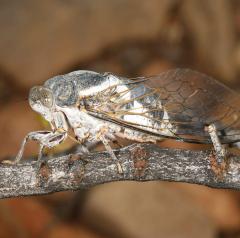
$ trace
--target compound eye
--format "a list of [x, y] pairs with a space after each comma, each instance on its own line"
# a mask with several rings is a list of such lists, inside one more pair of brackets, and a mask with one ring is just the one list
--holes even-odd
[[39, 100], [40, 102], [40, 98], [39, 87], [33, 87], [30, 91], [29, 95], [29, 99], [30, 105], [33, 105], [31, 106], [35, 105]]
[[40, 100], [43, 106], [48, 107], [46, 108], [51, 108], [53, 105], [53, 95], [51, 91], [47, 89], [42, 88], [40, 91]]

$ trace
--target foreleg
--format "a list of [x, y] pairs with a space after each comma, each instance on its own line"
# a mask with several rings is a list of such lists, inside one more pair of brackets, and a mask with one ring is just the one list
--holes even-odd
[[54, 132], [50, 131], [34, 131], [36, 132], [31, 132], [25, 137], [23, 141], [20, 149], [18, 153], [14, 162], [17, 163], [20, 161], [23, 155], [24, 149], [26, 145], [26, 143], [30, 140], [38, 141], [40, 145], [38, 157], [38, 161], [41, 161], [43, 153], [44, 148], [46, 147], [50, 148], [55, 146], [61, 143], [67, 137], [67, 133], [64, 131], [59, 132], [59, 131]]

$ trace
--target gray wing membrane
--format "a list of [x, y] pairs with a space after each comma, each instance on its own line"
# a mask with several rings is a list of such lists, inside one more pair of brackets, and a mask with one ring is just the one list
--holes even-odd
[[240, 114], [239, 108], [240, 104], [240, 98], [238, 94], [212, 78], [198, 72], [187, 69], [177, 69], [149, 78], [147, 83], [149, 88], [155, 85], [159, 90], [160, 99], [164, 107], [167, 111], [171, 120], [178, 122], [184, 122], [178, 124], [178, 134], [206, 135], [204, 128], [205, 126], [213, 123], [219, 131], [223, 130], [227, 133], [229, 131], [238, 131], [240, 128], [240, 124], [239, 120]]
[[[122, 124], [125, 127], [129, 126], [134, 129], [143, 131], [148, 134], [154, 133], [160, 136], [166, 136], [159, 127], [161, 123], [165, 123], [165, 129], [167, 129], [173, 134], [169, 137], [192, 142], [198, 142], [209, 143], [209, 135], [205, 130], [205, 126], [214, 123], [219, 131], [224, 132], [224, 136], [219, 133], [222, 143], [232, 143], [240, 140], [240, 135], [238, 136], [240, 129], [240, 124], [239, 120], [240, 114], [239, 109], [240, 103], [240, 99], [239, 95], [214, 79], [198, 72], [187, 69], [175, 69], [155, 76], [143, 78], [134, 84], [134, 80], [125, 81], [128, 89], [119, 93], [116, 92], [116, 86], [102, 93], [97, 94], [94, 99], [98, 104], [97, 110], [88, 106], [89, 110], [99, 117], [103, 117], [118, 124]], [[130, 122], [125, 119], [126, 115], [139, 116], [143, 119], [147, 119], [151, 123], [145, 124], [140, 121]], [[143, 112], [133, 110], [137, 101], [147, 110]], [[124, 99], [124, 94], [131, 94], [130, 99]], [[163, 109], [167, 112], [168, 116], [167, 121], [164, 117]]]

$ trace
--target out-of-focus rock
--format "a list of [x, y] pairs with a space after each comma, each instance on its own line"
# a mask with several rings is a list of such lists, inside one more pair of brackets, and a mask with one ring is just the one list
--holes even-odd
[[212, 1], [204, 0], [200, 1], [196, 0], [187, 0], [183, 2], [181, 10], [181, 17], [188, 30], [187, 35], [188, 39], [192, 42], [193, 52], [192, 52], [197, 60], [196, 64], [199, 66], [199, 64], [211, 73], [226, 80], [232, 81], [236, 79], [237, 68], [234, 62], [234, 56], [235, 44], [234, 40], [235, 32], [233, 15], [231, 9], [231, 2], [227, 0], [218, 0]]
[[150, 57], [150, 60], [153, 54], [152, 50], [148, 47], [147, 47], [142, 44], [137, 44], [132, 43], [128, 45], [130, 46], [121, 48], [117, 54], [115, 54], [122, 66], [125, 72], [128, 72], [134, 74], [140, 70], [138, 69], [140, 69], [146, 65]]
[[174, 66], [171, 62], [165, 60], [157, 59], [152, 61], [147, 64], [146, 65], [146, 66], [142, 68], [141, 73], [142, 76], [146, 76], [157, 75], [163, 72], [171, 69], [175, 67]]
[[77, 238], [81, 237], [86, 238], [103, 238], [103, 236], [98, 235], [93, 231], [85, 227], [78, 225], [72, 226], [61, 223], [60, 223], [52, 229], [49, 233], [47, 237], [50, 238], [67, 238], [65, 237], [72, 238]]
[[[239, 74], [240, 72], [240, 44], [238, 43], [235, 48], [234, 56], [235, 62], [234, 62], [236, 67], [238, 71]], [[238, 83], [236, 86], [240, 87], [239, 86], [239, 81], [235, 82]]]
[[[13, 199], [2, 202], [2, 209], [5, 209], [5, 216], [8, 216], [8, 225], [13, 228], [17, 229], [18, 233], [11, 237], [36, 237], [39, 235], [44, 234], [45, 231], [47, 231], [49, 225], [54, 221], [54, 217], [48, 209], [43, 205], [39, 203], [35, 200], [31, 198], [27, 198], [23, 199]], [[20, 236], [17, 235], [20, 234]]]
[[12, 94], [10, 93], [14, 93], [15, 90], [13, 88], [10, 82], [8, 82], [9, 78], [8, 74], [7, 76], [0, 68], [0, 105], [1, 105], [7, 102], [11, 99]]
[[64, 237], [73, 238], [78, 237], [95, 238], [100, 237], [95, 234], [95, 232], [81, 225], [76, 225], [66, 224], [62, 222], [53, 214], [51, 210], [47, 208], [44, 204], [35, 199], [29, 198], [23, 199], [13, 199], [0, 202], [0, 228], [2, 224], [4, 224], [4, 228], [0, 230], [1, 238], [14, 237], [47, 237], [52, 238], [56, 237], [59, 238]]
[[[22, 232], [21, 228], [18, 227], [15, 222], [14, 217], [12, 217], [9, 213], [9, 209], [5, 206], [5, 202], [1, 201], [0, 204], [0, 236], [1, 238], [16, 237], [17, 234], [20, 234], [20, 236]], [[14, 226], [11, 225], [14, 224]]]
[[190, 237], [215, 237], [216, 230], [214, 225], [184, 191], [175, 188], [167, 183], [161, 183], [155, 182], [143, 183], [125, 182], [123, 183], [116, 183], [108, 184], [94, 188], [89, 195], [84, 212], [84, 217], [88, 222], [97, 227], [109, 232], [113, 238], [116, 234], [118, 237], [136, 237], [140, 238], [157, 237], [185, 238]]
[[[152, 63], [152, 57], [158, 52], [153, 52], [153, 47], [149, 47], [149, 45], [145, 45], [138, 42], [129, 42], [131, 43], [121, 45], [120, 43], [116, 48], [112, 47], [108, 50], [105, 50], [97, 59], [93, 59], [93, 62], [89, 62], [86, 68], [94, 70], [98, 72], [112, 72], [115, 74], [121, 75], [127, 77], [133, 77], [139, 74], [142, 68], [144, 68], [148, 65], [149, 59]], [[157, 41], [153, 46], [159, 45]]]
[[[1, 229], [0, 233], [2, 238], [13, 237], [39, 237], [48, 227], [54, 219], [50, 212], [43, 205], [38, 203], [36, 200], [30, 199], [12, 199], [8, 200], [2, 200], [0, 203], [0, 225]], [[1, 225], [4, 223], [5, 224], [3, 230]], [[9, 234], [7, 235], [4, 234], [4, 231]]]
[[[31, 131], [44, 129], [41, 125], [40, 121], [37, 120], [37, 113], [31, 110], [30, 106], [25, 102], [18, 102], [20, 103], [13, 102], [12, 104], [8, 103], [6, 106], [1, 108], [0, 113], [1, 117], [0, 118], [0, 126], [1, 144], [0, 142], [1, 159], [8, 156], [16, 156], [22, 142], [27, 133]], [[29, 142], [24, 153], [24, 156], [27, 155], [37, 154], [38, 148], [36, 143]]]
[[234, 192], [230, 190], [211, 189], [204, 186], [200, 186], [188, 184], [180, 184], [182, 183], [176, 185], [190, 195], [202, 208], [203, 212], [205, 212], [207, 217], [208, 217], [222, 230], [235, 230], [239, 229], [240, 223], [240, 210], [238, 197], [236, 196], [237, 192]]
[[106, 47], [118, 42], [135, 39], [141, 40], [154, 38], [161, 29], [169, 9], [175, 1], [164, 0], [160, 1], [156, 0], [143, 1], [135, 0], [104, 0], [78, 1], [74, 0], [68, 1], [48, 0], [38, 1], [25, 0], [21, 1], [13, 0], [15, 1], [2, 1], [0, 11], [0, 26], [1, 30], [0, 47], [0, 66], [16, 78], [18, 85], [27, 88], [33, 85], [38, 84], [50, 77], [63, 71], [75, 64], [91, 57]]
[[123, 74], [124, 71], [123, 68], [119, 62], [114, 58], [109, 58], [111, 59], [105, 59], [97, 60], [92, 63], [91, 62], [88, 66], [88, 69], [98, 72], [111, 72], [117, 75], [119, 75]]

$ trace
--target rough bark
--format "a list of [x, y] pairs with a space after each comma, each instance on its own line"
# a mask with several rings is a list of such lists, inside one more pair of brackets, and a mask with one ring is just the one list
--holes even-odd
[[217, 188], [225, 188], [240, 189], [240, 163], [239, 156], [235, 155], [229, 153], [225, 162], [220, 165], [217, 164], [214, 154], [210, 151], [197, 151], [178, 149], [162, 148], [156, 145], [150, 144], [134, 144], [115, 151], [124, 171], [123, 175], [118, 173], [115, 163], [111, 160], [106, 152], [93, 153], [83, 158], [77, 154], [72, 154], [61, 156], [47, 160], [40, 169], [36, 162], [27, 160], [20, 164], [15, 165], [4, 163], [0, 164], [0, 198], [47, 194], [61, 191], [85, 189], [100, 184], [116, 181], [124, 181], [128, 180], [139, 181], [151, 181], [155, 180], [162, 181], [171, 181], [184, 182], [204, 185]]

